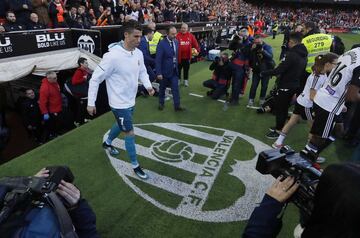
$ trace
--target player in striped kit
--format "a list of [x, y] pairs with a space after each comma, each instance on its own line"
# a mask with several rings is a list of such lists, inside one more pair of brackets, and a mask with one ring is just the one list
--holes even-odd
[[273, 148], [280, 148], [284, 145], [284, 141], [291, 128], [297, 124], [301, 119], [307, 120], [311, 125], [313, 121], [312, 110], [313, 104], [313, 100], [316, 94], [316, 91], [320, 89], [323, 85], [327, 79], [327, 75], [336, 66], [338, 55], [331, 53], [329, 53], [324, 55], [320, 55], [315, 58], [315, 63], [312, 68], [313, 72], [307, 79], [306, 84], [302, 93], [298, 96], [293, 113], [290, 119], [287, 123], [282, 129], [278, 138], [272, 145]]
[[360, 46], [345, 53], [341, 56], [339, 58], [335, 68], [331, 72], [325, 84], [318, 90], [314, 99], [314, 107], [313, 107], [315, 118], [310, 132], [311, 134], [311, 138], [301, 153], [305, 157], [314, 161], [316, 160], [320, 152], [324, 150], [333, 140], [331, 137], [335, 122], [337, 118], [344, 108], [345, 100], [352, 101], [360, 101]]

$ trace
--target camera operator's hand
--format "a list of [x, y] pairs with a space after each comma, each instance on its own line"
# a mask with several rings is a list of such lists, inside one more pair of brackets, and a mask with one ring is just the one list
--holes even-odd
[[282, 181], [280, 180], [284, 177], [280, 176], [279, 176], [273, 184], [268, 190], [266, 193], [273, 198], [278, 201], [282, 203], [287, 201], [295, 192], [298, 189], [300, 181], [295, 181], [293, 177], [288, 177], [284, 180]]
[[79, 202], [80, 198], [80, 190], [73, 185], [73, 184], [66, 182], [63, 180], [61, 180], [61, 182], [58, 187], [57, 192], [60, 195], [69, 203], [70, 207], [74, 206]]
[[47, 168], [43, 168], [33, 176], [38, 177], [42, 177], [44, 178], [49, 177], [49, 170], [45, 169]]

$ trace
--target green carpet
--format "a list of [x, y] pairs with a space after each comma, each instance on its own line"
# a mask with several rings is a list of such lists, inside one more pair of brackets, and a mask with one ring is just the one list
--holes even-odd
[[[227, 155], [223, 158], [217, 157], [217, 161], [221, 160], [222, 166], [218, 168], [215, 176], [215, 168], [210, 168], [210, 164], [203, 166], [207, 160], [206, 151], [213, 151], [219, 144], [211, 138], [224, 139], [227, 133], [241, 133], [269, 145], [273, 142], [265, 137], [269, 127], [274, 125], [275, 119], [271, 114], [259, 115], [254, 110], [246, 108], [248, 94], [240, 101], [240, 105], [223, 110], [224, 103], [188, 95], [191, 93], [205, 95], [207, 90], [202, 86], [202, 82], [210, 77], [212, 73], [208, 70], [209, 62], [201, 62], [191, 65], [189, 88], [181, 87], [181, 103], [188, 111], [180, 113], [174, 113], [171, 100], [166, 102], [165, 109], [161, 112], [157, 111], [158, 98], [138, 98], [134, 118], [136, 124], [148, 124], [137, 127], [144, 132], [153, 132], [152, 136], [145, 134], [137, 136], [136, 143], [143, 148], [153, 147], [153, 154], [149, 155], [150, 148], [139, 153], [139, 160], [143, 167], [155, 174], [160, 175], [162, 179], [174, 182], [174, 186], [165, 189], [160, 187], [165, 183], [160, 179], [154, 179], [154, 183], [145, 183], [127, 175], [125, 181], [118, 175], [101, 146], [103, 136], [114, 122], [113, 114], [108, 113], [28, 153], [5, 164], [0, 167], [0, 177], [7, 176], [30, 175], [47, 165], [69, 165], [75, 176], [75, 184], [82, 190], [82, 196], [90, 202], [97, 216], [97, 226], [102, 237], [155, 237], [241, 237], [246, 221], [217, 222], [203, 221], [197, 218], [191, 219], [174, 214], [182, 204], [190, 216], [197, 216], [196, 208], [192, 211], [184, 201], [184, 191], [192, 194], [191, 185], [196, 179], [213, 179], [212, 186], [207, 189], [206, 199], [202, 199], [200, 213], [210, 214], [223, 210], [223, 216], [227, 217], [226, 208], [233, 206], [236, 200], [247, 194], [255, 194], [258, 188], [254, 187], [247, 192], [245, 182], [235, 171], [249, 165], [256, 154], [254, 148], [246, 137], [235, 137], [230, 147], [224, 146]], [[342, 141], [338, 141], [321, 154], [328, 159], [325, 165], [349, 159], [352, 151], [344, 147]], [[305, 145], [309, 129], [306, 123], [300, 123], [289, 135], [286, 142], [298, 151]], [[293, 230], [298, 222], [297, 208], [290, 204], [283, 220], [284, 225], [279, 237], [292, 237]], [[270, 39], [264, 40], [274, 47], [275, 59], [279, 58], [282, 36], [278, 36], [275, 40]], [[341, 35], [348, 48], [359, 40], [360, 35]], [[181, 123], [182, 127], [177, 130], [150, 123]], [[237, 211], [230, 211], [236, 219], [255, 205], [253, 201], [249, 206]], [[126, 152], [121, 148], [121, 155], [112, 161], [121, 164], [128, 161]], [[250, 168], [244, 176], [263, 177]], [[141, 191], [151, 199], [146, 200], [135, 191]], [[186, 131], [196, 131], [200, 136], [191, 135]], [[195, 195], [201, 197], [201, 187], [199, 182], [199, 193]], [[199, 176], [199, 170], [208, 175]], [[167, 159], [174, 162], [162, 161], [168, 155]], [[246, 89], [248, 93], [251, 81]], [[151, 155], [156, 159], [148, 159]], [[184, 143], [174, 143], [180, 140]], [[274, 84], [272, 79], [270, 86]], [[175, 138], [175, 142], [169, 140]], [[199, 127], [195, 125], [208, 126]], [[127, 183], [132, 184], [131, 188]]]

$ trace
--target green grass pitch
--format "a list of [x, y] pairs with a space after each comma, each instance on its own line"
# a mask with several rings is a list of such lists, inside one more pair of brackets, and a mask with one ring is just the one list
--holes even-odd
[[[31, 175], [43, 167], [50, 165], [69, 165], [75, 176], [75, 184], [82, 190], [82, 196], [90, 202], [97, 216], [97, 226], [101, 236], [107, 238], [130, 237], [155, 238], [166, 237], [240, 237], [247, 221], [217, 222], [201, 221], [172, 214], [156, 206], [137, 194], [116, 172], [101, 146], [103, 136], [115, 120], [110, 112], [93, 121], [1, 166], [0, 177], [8, 176]], [[207, 126], [208, 127], [183, 126], [190, 130], [194, 130], [216, 138], [223, 136], [226, 130], [243, 134], [269, 145], [273, 142], [265, 137], [269, 127], [274, 125], [275, 119], [272, 115], [257, 115], [255, 110], [246, 108], [248, 93], [251, 84], [249, 80], [246, 95], [240, 100], [240, 105], [223, 110], [224, 103], [189, 95], [189, 93], [205, 95], [207, 90], [201, 85], [203, 81], [210, 78], [211, 73], [208, 69], [210, 62], [200, 62], [191, 65], [190, 76], [190, 88], [181, 87], [181, 101], [188, 111], [181, 113], [174, 113], [171, 100], [166, 102], [165, 109], [161, 112], [157, 110], [158, 98], [138, 98], [134, 118], [134, 124], [144, 124], [138, 127], [145, 131], [154, 132], [153, 136], [137, 136], [136, 143], [145, 148], [150, 148], [155, 142], [170, 138], [176, 138], [186, 143], [163, 143], [158, 147], [154, 156], [165, 156], [169, 154], [169, 159], [177, 159], [182, 149], [186, 150], [185, 162], [194, 166], [187, 170], [161, 162], [146, 158], [146, 150], [139, 155], [139, 160], [143, 167], [182, 184], [185, 190], [197, 177], [196, 171], [207, 159], [203, 151], [216, 147], [217, 143], [207, 138], [187, 135], [180, 131], [172, 130], [148, 123], [177, 123]], [[248, 162], [255, 157], [254, 147], [245, 139], [237, 137], [232, 143], [215, 178], [202, 207], [203, 211], [217, 211], [232, 206], [236, 200], [246, 194], [246, 185], [236, 177], [229, 175], [237, 161]], [[155, 200], [170, 209], [175, 209], [185, 199], [181, 195], [138, 180], [128, 175], [128, 181]], [[322, 153], [328, 160], [327, 164], [347, 160], [351, 155], [352, 151], [344, 147], [341, 141], [338, 141]], [[306, 123], [300, 123], [289, 135], [286, 142], [298, 151], [305, 145], [309, 129]], [[279, 237], [284, 238], [292, 237], [294, 227], [298, 222], [297, 209], [291, 204], [287, 209], [283, 221], [284, 225]], [[269, 38], [264, 41], [274, 46], [275, 60], [279, 58], [282, 36], [278, 36], [275, 40]], [[345, 34], [341, 35], [348, 49], [353, 44], [360, 42], [360, 35]], [[121, 162], [128, 162], [127, 154], [121, 147], [121, 153], [114, 161]], [[190, 148], [183, 145], [187, 143], [197, 147]], [[269, 87], [273, 86], [273, 78]], [[235, 211], [241, 215], [243, 211]]]

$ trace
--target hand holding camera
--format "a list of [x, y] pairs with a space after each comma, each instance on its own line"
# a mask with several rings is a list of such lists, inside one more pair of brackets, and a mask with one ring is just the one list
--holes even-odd
[[288, 177], [283, 180], [283, 176], [279, 176], [273, 184], [268, 190], [266, 193], [270, 196], [274, 198], [276, 200], [282, 203], [287, 201], [296, 191], [299, 187], [300, 181], [294, 181], [296, 180], [292, 177]]

